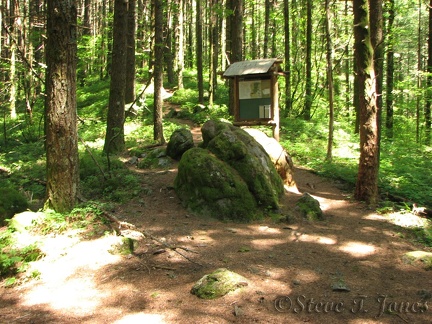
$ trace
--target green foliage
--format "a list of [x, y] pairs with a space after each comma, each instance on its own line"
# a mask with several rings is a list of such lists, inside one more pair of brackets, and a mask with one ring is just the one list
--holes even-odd
[[35, 261], [45, 256], [36, 243], [20, 248], [15, 247], [15, 239], [11, 230], [7, 229], [0, 233], [0, 278], [10, 277], [5, 283], [6, 286], [10, 286], [16, 283], [16, 279], [14, 276], [19, 273], [25, 272], [28, 267], [28, 263]]
[[110, 156], [110, 164], [108, 169], [108, 161], [107, 157], [102, 155], [102, 152], [94, 152], [91, 156], [87, 151], [81, 155], [80, 162], [80, 170], [81, 188], [83, 195], [89, 199], [98, 199], [102, 198], [107, 201], [120, 202], [126, 201], [136, 196], [140, 193], [140, 186], [139, 179], [130, 170], [126, 168], [124, 164], [119, 157], [114, 156]]
[[15, 214], [23, 211], [28, 208], [28, 203], [25, 197], [18, 191], [11, 187], [0, 187], [0, 225], [4, 225], [3, 222], [7, 219], [11, 218]]

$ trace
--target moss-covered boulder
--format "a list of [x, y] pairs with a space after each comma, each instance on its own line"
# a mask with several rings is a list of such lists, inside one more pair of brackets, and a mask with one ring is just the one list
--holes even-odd
[[300, 199], [298, 201], [296, 205], [296, 209], [302, 214], [302, 216], [311, 221], [318, 220], [322, 220], [324, 219], [324, 215], [320, 207], [320, 205], [319, 201], [314, 198], [308, 193], [304, 193]]
[[422, 266], [425, 270], [432, 270], [432, 252], [420, 251], [412, 251], [405, 253], [402, 257], [402, 261], [407, 264], [418, 265]]
[[259, 218], [260, 214], [254, 198], [245, 182], [240, 176], [237, 171], [216, 157], [211, 154], [208, 150], [200, 148], [192, 148], [184, 153], [178, 165], [178, 173], [174, 185], [177, 194], [185, 206], [189, 209], [197, 213], [206, 215], [223, 220], [230, 220], [247, 221]]
[[191, 293], [201, 298], [206, 299], [213, 299], [221, 297], [232, 291], [237, 289], [248, 285], [247, 279], [240, 275], [234, 272], [228, 270], [224, 268], [220, 268], [209, 274], [204, 276], [199, 280], [195, 283], [191, 290]]
[[172, 158], [178, 160], [180, 159], [184, 152], [193, 147], [194, 147], [194, 143], [192, 134], [190, 130], [185, 128], [181, 128], [174, 131], [171, 136], [166, 149], [166, 154]]
[[0, 187], [0, 226], [5, 225], [4, 221], [11, 218], [15, 214], [23, 211], [28, 208], [28, 202], [26, 198], [18, 191], [13, 188], [9, 187]]
[[277, 140], [272, 137], [267, 136], [265, 133], [258, 129], [254, 128], [245, 128], [244, 130], [256, 140], [264, 149], [270, 158], [274, 165], [279, 175], [282, 179], [285, 185], [289, 187], [296, 187], [295, 181], [293, 177], [293, 173], [294, 166], [290, 155], [282, 146]]
[[237, 171], [247, 184], [250, 191], [254, 196], [258, 204], [263, 207], [276, 208], [278, 207], [279, 200], [284, 191], [283, 182], [269, 156], [262, 146], [251, 136], [243, 130], [230, 124], [212, 120], [205, 123], [202, 128], [202, 132], [204, 141], [203, 145], [220, 159], [228, 164]]

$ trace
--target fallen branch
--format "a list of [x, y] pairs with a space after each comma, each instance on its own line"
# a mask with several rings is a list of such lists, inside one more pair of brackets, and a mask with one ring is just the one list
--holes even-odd
[[204, 266], [201, 264], [196, 262], [188, 257], [182, 253], [177, 250], [179, 249], [184, 250], [184, 251], [198, 254], [198, 252], [196, 252], [187, 248], [183, 247], [181, 247], [173, 246], [161, 240], [150, 233], [144, 230], [141, 232], [148, 238], [157, 242], [161, 244], [167, 248], [177, 253], [184, 258], [189, 261], [200, 266]]
[[[203, 265], [191, 259], [187, 256], [179, 251], [177, 250], [183, 250], [187, 252], [198, 254], [198, 252], [189, 249], [184, 247], [173, 246], [165, 242], [148, 232], [144, 230], [140, 232], [130, 229], [136, 229], [136, 226], [127, 222], [120, 221], [117, 217], [107, 211], [101, 210], [101, 211], [106, 218], [118, 226], [112, 228], [116, 231], [116, 234], [122, 236], [126, 237], [130, 239], [135, 239], [141, 235], [138, 233], [141, 233], [146, 237], [154, 241], [155, 241], [178, 254], [190, 262], [200, 266], [204, 266]], [[85, 201], [84, 197], [79, 199]], [[136, 235], [133, 233], [136, 232]]]

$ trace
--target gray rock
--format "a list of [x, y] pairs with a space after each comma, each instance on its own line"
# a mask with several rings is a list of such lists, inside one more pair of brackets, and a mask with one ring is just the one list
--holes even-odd
[[189, 129], [183, 128], [182, 129], [178, 129], [173, 132], [168, 143], [166, 150], [167, 155], [174, 159], [179, 160], [183, 154], [185, 152], [194, 146], [193, 137]]
[[182, 158], [178, 166], [178, 173], [174, 185], [177, 194], [184, 206], [197, 213], [217, 218], [223, 220], [227, 219], [234, 220], [246, 221], [258, 218], [260, 215], [257, 209], [256, 203], [246, 184], [236, 171], [227, 164], [218, 159], [207, 150], [200, 148], [192, 148], [183, 154]]
[[296, 186], [293, 176], [293, 172], [294, 166], [290, 155], [281, 145], [277, 140], [273, 138], [268, 136], [263, 132], [258, 129], [248, 128], [243, 129], [256, 140], [264, 149], [269, 156], [275, 167], [278, 173], [282, 179], [285, 185], [292, 187]]
[[308, 193], [304, 193], [303, 195], [298, 201], [296, 205], [296, 209], [299, 210], [303, 217], [304, 217], [311, 221], [316, 220], [322, 220], [324, 219], [324, 215], [320, 207], [319, 201], [314, 198]]
[[221, 297], [232, 291], [233, 291], [242, 287], [248, 286], [248, 280], [242, 276], [234, 272], [228, 270], [224, 268], [220, 268], [209, 274], [204, 276], [199, 280], [195, 283], [191, 290], [191, 293], [201, 298], [206, 299], [213, 299]]

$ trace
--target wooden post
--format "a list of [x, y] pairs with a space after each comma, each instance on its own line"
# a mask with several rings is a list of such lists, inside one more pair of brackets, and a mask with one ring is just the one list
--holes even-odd
[[272, 88], [271, 95], [271, 106], [273, 111], [273, 115], [272, 117], [274, 121], [273, 132], [273, 136], [278, 142], [279, 140], [279, 123], [280, 125], [279, 116], [278, 93], [278, 87], [277, 76], [274, 72], [271, 76], [271, 84]]
[[234, 113], [234, 121], [239, 121], [240, 119], [240, 115], [239, 96], [239, 77], [237, 76], [235, 76], [233, 82], [233, 91], [234, 103], [233, 101], [234, 107], [233, 106]]

